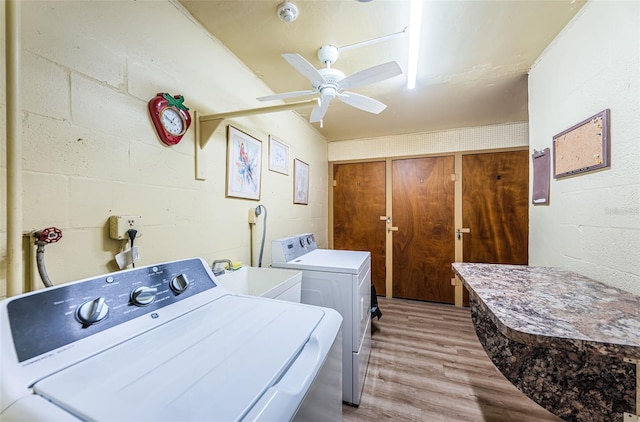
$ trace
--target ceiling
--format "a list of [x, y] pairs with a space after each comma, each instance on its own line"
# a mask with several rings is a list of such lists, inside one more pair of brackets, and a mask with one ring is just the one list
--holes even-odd
[[[342, 52], [333, 66], [348, 75], [372, 66], [395, 60], [404, 74], [352, 90], [357, 93], [371, 97], [386, 104], [387, 108], [377, 115], [353, 108], [337, 100], [332, 101], [320, 127], [319, 123], [313, 124], [328, 141], [368, 138], [528, 120], [527, 72], [545, 48], [584, 4], [584, 0], [440, 0], [423, 2], [422, 26], [417, 87], [408, 91], [406, 84], [408, 36], [394, 38]], [[310, 82], [282, 58], [282, 53], [298, 53], [317, 68], [323, 67], [317, 57], [317, 49], [326, 44], [342, 47], [403, 31], [409, 25], [409, 0], [376, 0], [365, 2], [353, 0], [293, 0], [299, 11], [298, 19], [288, 24], [280, 20], [275, 12], [281, 0], [178, 0], [194, 17], [276, 93], [311, 89]], [[280, 104], [282, 100], [263, 102], [255, 100], [255, 107]], [[308, 120], [311, 108], [296, 111]], [[308, 96], [283, 100], [293, 102], [315, 97]]]

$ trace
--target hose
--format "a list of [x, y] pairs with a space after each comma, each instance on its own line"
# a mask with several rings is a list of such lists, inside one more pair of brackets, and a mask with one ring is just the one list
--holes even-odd
[[260, 215], [261, 213], [260, 209], [262, 208], [264, 211], [263, 232], [260, 251], [259, 255], [258, 266], [260, 268], [262, 264], [262, 260], [264, 249], [265, 240], [266, 234], [267, 212], [266, 206], [262, 205], [258, 205], [255, 210], [256, 216]]
[[48, 288], [53, 286], [53, 285], [47, 273], [45, 264], [44, 259], [44, 252], [45, 248], [44, 247], [46, 243], [42, 241], [36, 241], [37, 248], [36, 253], [36, 258], [37, 268], [41, 279], [44, 285]]

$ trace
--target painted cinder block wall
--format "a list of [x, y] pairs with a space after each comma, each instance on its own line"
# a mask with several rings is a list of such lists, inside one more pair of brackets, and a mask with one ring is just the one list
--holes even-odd
[[551, 180], [550, 206], [530, 206], [529, 265], [566, 268], [636, 294], [640, 295], [640, 18], [639, 2], [591, 0], [539, 58], [529, 75], [529, 122], [462, 129], [370, 139], [362, 139], [329, 143], [329, 161], [342, 161], [515, 147], [529, 145], [531, 152], [549, 147], [553, 136], [581, 121], [607, 108], [611, 108], [612, 165], [610, 169], [560, 180]]
[[[46, 250], [49, 273], [56, 284], [113, 270], [113, 255], [123, 245], [107, 237], [106, 222], [109, 214], [142, 214], [145, 226], [142, 238], [138, 240], [144, 263], [197, 255], [209, 260], [223, 256], [248, 262], [247, 210], [258, 202], [224, 198], [225, 129], [218, 129], [206, 150], [208, 179], [202, 183], [193, 178], [193, 127], [178, 147], [166, 148], [159, 144], [146, 114], [146, 101], [160, 89], [185, 95], [189, 107], [208, 113], [255, 107], [253, 98], [270, 92], [216, 40], [211, 38], [173, 2], [23, 2], [23, 99], [25, 128], [24, 185], [24, 231], [55, 225], [64, 230], [64, 240]], [[329, 157], [320, 134], [289, 112], [240, 119], [232, 123], [263, 141], [262, 201], [269, 209], [268, 236], [273, 238], [303, 231], [315, 231], [326, 244], [326, 162], [369, 158], [367, 150], [379, 157], [530, 145], [531, 151], [550, 146], [552, 136], [604, 108], [612, 108], [612, 169], [551, 183], [551, 205], [530, 207], [530, 264], [566, 267], [639, 294], [639, 148], [638, 109], [639, 87], [638, 50], [640, 20], [637, 2], [597, 2], [590, 2], [540, 58], [530, 75], [530, 125], [523, 123], [410, 135], [390, 139], [358, 140], [329, 144]], [[291, 205], [292, 177], [266, 171], [267, 134], [275, 134], [291, 146], [291, 155], [311, 163], [310, 206]], [[6, 180], [5, 131], [0, 132], [0, 297], [6, 292]], [[0, 31], [0, 92], [5, 93], [4, 56], [4, 31]], [[172, 26], [171, 37], [158, 36], [158, 26]], [[4, 94], [0, 99], [0, 125], [5, 126]], [[0, 21], [4, 22], [4, 8], [0, 8]], [[180, 52], [177, 58], [164, 51]]]
[[[327, 245], [327, 147], [323, 136], [292, 112], [281, 112], [226, 121], [214, 134], [204, 151], [206, 181], [195, 180], [193, 124], [179, 145], [170, 148], [159, 142], [147, 112], [147, 102], [159, 92], [184, 95], [186, 106], [205, 114], [260, 107], [255, 98], [272, 92], [233, 55], [188, 15], [176, 1], [30, 1], [21, 3], [22, 46], [23, 160], [23, 232], [55, 225], [64, 232], [61, 242], [46, 247], [46, 266], [54, 285], [117, 270], [113, 257], [125, 245], [108, 237], [108, 217], [119, 214], [141, 215], [143, 220], [142, 237], [136, 240], [141, 256], [138, 266], [199, 255], [210, 263], [215, 259], [227, 258], [249, 264], [250, 248], [248, 210], [262, 203], [268, 208], [267, 239], [303, 232], [317, 232], [319, 245]], [[260, 202], [225, 197], [226, 157], [226, 122], [262, 140], [262, 178]], [[293, 168], [288, 176], [268, 170], [268, 136], [272, 134], [289, 145], [291, 168], [295, 157], [310, 164], [310, 205], [293, 205]], [[6, 176], [5, 131], [1, 135], [0, 296], [6, 295]], [[4, 35], [2, 30], [1, 113], [4, 128], [5, 110]], [[258, 247], [264, 219], [260, 216], [255, 231], [255, 243]], [[262, 265], [270, 265], [270, 245], [267, 241]], [[25, 262], [25, 278], [28, 274], [30, 262]]]
[[549, 205], [530, 206], [530, 265], [565, 267], [640, 296], [640, 1], [590, 1], [546, 49], [530, 72], [529, 81], [530, 150], [553, 149], [552, 137], [606, 108], [611, 110], [611, 168], [556, 180], [551, 176]]

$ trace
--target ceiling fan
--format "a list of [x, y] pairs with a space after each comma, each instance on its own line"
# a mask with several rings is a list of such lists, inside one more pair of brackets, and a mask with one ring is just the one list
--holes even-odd
[[271, 95], [257, 98], [260, 101], [265, 101], [290, 98], [315, 94], [320, 94], [320, 104], [313, 108], [310, 117], [310, 123], [322, 122], [330, 103], [335, 98], [355, 108], [374, 114], [378, 114], [386, 108], [385, 104], [372, 98], [346, 90], [382, 81], [401, 74], [402, 70], [397, 63], [393, 61], [370, 67], [347, 76], [339, 70], [331, 67], [339, 55], [339, 48], [331, 45], [324, 45], [318, 51], [317, 55], [319, 59], [326, 67], [317, 69], [299, 54], [291, 53], [282, 54], [283, 58], [311, 82], [312, 89]]

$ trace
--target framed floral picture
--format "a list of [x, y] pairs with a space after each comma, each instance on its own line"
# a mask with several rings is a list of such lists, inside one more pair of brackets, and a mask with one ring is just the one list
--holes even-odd
[[229, 125], [227, 129], [227, 190], [226, 195], [229, 197], [236, 197], [256, 200], [260, 200], [262, 144], [261, 141]]
[[294, 159], [294, 204], [308, 204], [309, 194], [309, 165], [306, 163], [298, 159]]
[[286, 144], [274, 137], [270, 135], [269, 138], [269, 170], [287, 175], [289, 174], [289, 148]]

